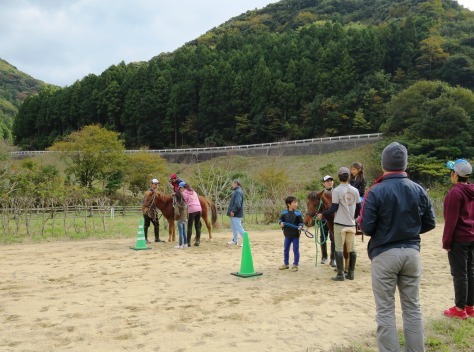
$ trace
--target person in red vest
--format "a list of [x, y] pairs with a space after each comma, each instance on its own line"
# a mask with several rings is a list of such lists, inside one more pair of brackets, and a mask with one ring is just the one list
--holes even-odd
[[173, 173], [170, 175], [170, 179], [169, 181], [171, 185], [173, 188], [173, 194], [177, 192], [179, 189], [179, 184], [184, 181], [177, 177], [178, 176], [174, 173]]

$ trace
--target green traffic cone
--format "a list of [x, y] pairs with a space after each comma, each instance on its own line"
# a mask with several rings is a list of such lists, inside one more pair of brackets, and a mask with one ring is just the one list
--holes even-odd
[[258, 276], [264, 273], [255, 272], [254, 269], [252, 257], [249, 240], [247, 232], [244, 232], [243, 241], [241, 261], [241, 265], [240, 272], [230, 273], [233, 275], [246, 278], [247, 277]]
[[147, 247], [144, 233], [143, 224], [143, 219], [140, 219], [140, 220], [137, 237], [136, 242], [136, 246], [134, 247], [130, 247], [131, 249], [138, 250], [147, 250], [152, 248], [148, 247]]

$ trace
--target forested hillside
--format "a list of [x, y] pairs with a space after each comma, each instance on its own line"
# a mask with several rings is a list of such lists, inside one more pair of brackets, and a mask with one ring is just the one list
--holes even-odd
[[0, 58], [0, 138], [11, 140], [12, 136], [11, 131], [14, 117], [17, 113], [19, 107], [26, 97], [37, 93], [40, 89], [42, 82], [33, 78], [22, 72], [18, 71], [16, 68]]
[[[120, 133], [128, 148], [146, 146], [154, 148], [254, 143], [366, 132], [402, 132], [410, 126], [412, 116], [397, 115], [399, 119], [407, 119], [406, 123], [398, 123], [387, 114], [396, 112], [393, 105], [387, 109], [391, 100], [420, 81], [432, 81], [438, 89], [426, 88], [421, 97], [433, 99], [432, 105], [418, 111], [416, 117], [434, 113], [439, 117], [430, 121], [444, 125], [451, 114], [463, 112], [461, 128], [472, 129], [474, 108], [472, 94], [474, 87], [474, 13], [449, 0], [284, 0], [257, 11], [251, 11], [234, 18], [169, 54], [160, 54], [148, 62], [113, 65], [99, 76], [91, 74], [66, 88], [44, 87], [39, 94], [25, 100], [15, 120], [13, 130], [16, 144], [27, 149], [43, 149], [54, 143], [58, 137], [90, 124], [99, 124]], [[431, 92], [449, 105], [455, 99], [457, 108], [449, 112], [441, 111]], [[441, 93], [451, 86], [460, 86], [461, 91], [446, 96]], [[473, 132], [462, 138], [472, 145]], [[451, 153], [471, 150], [449, 149]], [[433, 130], [440, 130], [442, 126], [430, 125]]]

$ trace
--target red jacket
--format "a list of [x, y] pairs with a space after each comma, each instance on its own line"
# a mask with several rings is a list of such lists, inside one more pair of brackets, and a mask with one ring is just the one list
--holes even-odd
[[444, 249], [451, 249], [451, 242], [474, 242], [474, 184], [456, 183], [450, 190], [446, 196], [444, 202], [444, 216], [445, 222], [442, 241]]
[[170, 180], [170, 183], [173, 187], [174, 192], [177, 192], [179, 189], [179, 183], [184, 182], [181, 179], [177, 178], [176, 181], [174, 181]]

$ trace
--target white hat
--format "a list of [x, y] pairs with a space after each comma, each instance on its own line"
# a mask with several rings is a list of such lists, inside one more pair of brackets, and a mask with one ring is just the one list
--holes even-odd
[[329, 180], [333, 180], [333, 177], [329, 175], [327, 175], [323, 177], [323, 182], [325, 182]]
[[459, 159], [454, 162], [455, 161], [449, 161], [445, 164], [449, 169], [454, 171], [457, 174], [462, 177], [469, 177], [472, 172], [472, 166], [464, 159]]
[[151, 183], [154, 184], [159, 184], [159, 181], [158, 180], [154, 178], [154, 180], [153, 178]]

